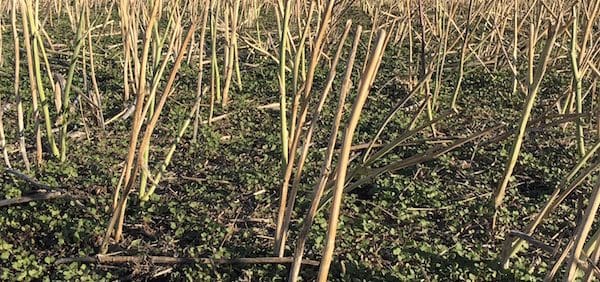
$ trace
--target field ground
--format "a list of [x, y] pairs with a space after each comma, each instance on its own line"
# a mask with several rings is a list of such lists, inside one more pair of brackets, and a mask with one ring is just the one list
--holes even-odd
[[[507, 270], [501, 268], [498, 261], [504, 239], [510, 230], [523, 230], [533, 213], [537, 212], [575, 161], [574, 123], [529, 131], [504, 204], [498, 215], [496, 229], [491, 231], [492, 193], [502, 175], [512, 138], [486, 144], [476, 140], [431, 161], [384, 175], [345, 196], [330, 279], [334, 281], [463, 280], [539, 280], [548, 270], [548, 255], [530, 247], [513, 260], [513, 267]], [[277, 64], [249, 49], [241, 49], [243, 90], [233, 87], [226, 117], [200, 129], [198, 143], [191, 142], [191, 130], [187, 131], [159, 188], [147, 203], [133, 197], [125, 219], [124, 240], [112, 246], [108, 253], [222, 258], [271, 256], [273, 246], [274, 221], [280, 183], [279, 110], [257, 108], [262, 105], [278, 102]], [[50, 186], [78, 192], [79, 197], [58, 199], [0, 208], [0, 279], [87, 280], [117, 279], [268, 280], [286, 278], [286, 266], [262, 265], [193, 265], [157, 266], [146, 263], [131, 265], [103, 266], [79, 263], [53, 264], [59, 258], [95, 255], [109, 219], [112, 192], [119, 180], [129, 141], [131, 119], [117, 121], [103, 131], [79, 117], [69, 131], [81, 133], [72, 138], [68, 160], [63, 163], [48, 157], [43, 167], [32, 172], [32, 178]], [[511, 73], [472, 71], [467, 70], [459, 103], [460, 113], [437, 124], [437, 137], [427, 129], [395, 150], [388, 158], [405, 158], [419, 153], [444, 140], [452, 140], [498, 124], [514, 128], [526, 96], [509, 92], [512, 81]], [[399, 81], [407, 64], [405, 50], [389, 46], [358, 126], [354, 144], [367, 143], [390, 110], [408, 92]], [[153, 139], [154, 164], [158, 164], [194, 101], [197, 66], [183, 65], [175, 86], [175, 94], [166, 105]], [[105, 115], [109, 117], [121, 111], [120, 68], [109, 50], [96, 57], [96, 75], [105, 98]], [[542, 84], [540, 98], [532, 119], [540, 117], [554, 99], [563, 94], [571, 79], [567, 74], [550, 70]], [[312, 186], [317, 177], [324, 149], [311, 152], [298, 200], [298, 210], [304, 211], [309, 203]], [[539, 238], [552, 238], [553, 243], [569, 238], [575, 220], [570, 212], [556, 217], [541, 229]], [[323, 247], [327, 218], [322, 211], [317, 217], [308, 242], [305, 258], [317, 260]], [[18, 197], [33, 189], [29, 183], [4, 172], [0, 178], [0, 199]], [[10, 105], [14, 78], [11, 51], [5, 51], [5, 64], [0, 70], [0, 97]], [[414, 112], [406, 111], [395, 117], [381, 139], [389, 140], [406, 129]], [[314, 148], [325, 148], [331, 118], [324, 118], [315, 138]], [[3, 113], [7, 136], [14, 136], [15, 105]], [[317, 93], [323, 88], [327, 67], [320, 65], [315, 80]], [[442, 92], [452, 94], [456, 74], [448, 72]], [[309, 281], [315, 277], [317, 268], [305, 266], [301, 275]], [[61, 72], [66, 71], [67, 59], [56, 54], [53, 59]], [[578, 208], [577, 197], [571, 196], [562, 210]], [[297, 236], [300, 220], [293, 220], [289, 242]], [[202, 118], [207, 117], [208, 99], [204, 99], [201, 108]], [[108, 50], [109, 38], [99, 43], [98, 50]], [[50, 34], [58, 43], [62, 40], [58, 29]], [[5, 32], [5, 48], [10, 48], [11, 37]], [[323, 116], [331, 117], [335, 111], [326, 107]], [[586, 182], [580, 193], [585, 194], [592, 185]], [[215, 117], [226, 113], [217, 107]], [[361, 46], [359, 57], [364, 57], [365, 46]], [[76, 84], [81, 83], [83, 77], [75, 75]], [[27, 81], [26, 71], [22, 71], [22, 81]], [[30, 128], [25, 136], [34, 136]], [[333, 94], [340, 87], [336, 81]], [[302, 219], [303, 212], [293, 217]]]

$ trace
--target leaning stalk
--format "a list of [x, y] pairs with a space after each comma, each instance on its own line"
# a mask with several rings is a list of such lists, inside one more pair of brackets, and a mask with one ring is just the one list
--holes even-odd
[[535, 103], [535, 99], [539, 91], [540, 85], [548, 64], [548, 59], [556, 39], [556, 26], [551, 26], [548, 32], [548, 38], [547, 40], [535, 71], [533, 69], [533, 61], [535, 46], [535, 35], [533, 23], [530, 27], [530, 33], [529, 54], [530, 58], [529, 69], [529, 75], [528, 96], [525, 103], [518, 126], [518, 132], [515, 137], [505, 168], [504, 174], [502, 179], [495, 191], [494, 196], [494, 206], [497, 211], [501, 204], [505, 195], [507, 186], [517, 161], [531, 112]]

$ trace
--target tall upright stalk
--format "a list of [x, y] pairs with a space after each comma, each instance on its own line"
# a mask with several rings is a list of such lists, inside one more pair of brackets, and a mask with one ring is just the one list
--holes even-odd
[[229, 101], [229, 94], [231, 83], [232, 78], [234, 71], [234, 67], [236, 64], [235, 60], [236, 56], [235, 52], [237, 44], [237, 35], [238, 17], [240, 4], [240, 0], [233, 0], [233, 3], [229, 3], [227, 11], [225, 11], [225, 18], [229, 20], [229, 25], [227, 25], [227, 20], [226, 23], [227, 45], [225, 50], [226, 54], [225, 77], [223, 92], [222, 106], [226, 107]]
[[379, 35], [375, 46], [368, 63], [362, 73], [358, 89], [358, 95], [354, 103], [349, 120], [346, 127], [339, 159], [336, 171], [337, 173], [334, 189], [334, 194], [329, 214], [325, 244], [318, 275], [317, 281], [322, 282], [326, 281], [333, 255], [335, 240], [338, 224], [347, 171], [349, 164], [349, 157], [351, 149], [354, 132], [357, 126], [364, 105], [370, 89], [373, 78], [377, 72], [377, 67], [383, 53], [384, 43], [386, 36], [385, 30], [382, 30]]
[[[301, 91], [298, 86], [299, 82], [299, 77], [301, 69], [305, 66], [305, 46], [306, 40], [309, 35], [312, 17], [316, 1], [311, 1], [306, 21], [296, 53], [294, 59], [293, 73], [292, 84], [293, 84], [292, 93], [294, 94], [292, 106], [291, 111], [291, 120], [290, 125], [289, 136], [295, 136], [297, 114], [301, 95], [295, 95]], [[305, 78], [305, 71], [302, 71], [302, 77]]]
[[[570, 50], [571, 68], [573, 77], [574, 91], [576, 107], [576, 113], [581, 115], [582, 111], [582, 103], [583, 73], [579, 69], [578, 45], [577, 47], [578, 42], [577, 35], [579, 30], [578, 26], [577, 17], [577, 10], [576, 6], [573, 6], [572, 11], [572, 18], [573, 18], [571, 39]], [[576, 121], [576, 126], [577, 148], [579, 153], [581, 157], [585, 156], [585, 148], [583, 126], [583, 121], [581, 117], [578, 117]]]
[[282, 27], [280, 35], [279, 62], [279, 72], [278, 76], [280, 97], [280, 133], [282, 157], [282, 171], [285, 170], [288, 160], [288, 152], [289, 148], [288, 141], [287, 107], [286, 80], [286, 54], [287, 50], [289, 22], [291, 11], [292, 0], [286, 0], [284, 5], [283, 0], [279, 0], [280, 7], [282, 7], [284, 16], [283, 18]]
[[[0, 67], [3, 67], [4, 65], [4, 56], [1, 55], [4, 53], [4, 42], [3, 37], [0, 37]], [[0, 19], [0, 33], [2, 33], [4, 29], [4, 24], [3, 19]]]
[[210, 23], [211, 45], [211, 92], [211, 97], [208, 122], [210, 126], [212, 119], [214, 111], [214, 106], [215, 100], [221, 99], [220, 81], [220, 77], [218, 68], [217, 51], [217, 8], [214, 0], [210, 0]]
[[[311, 59], [307, 74], [307, 78], [304, 82], [304, 88], [302, 93], [299, 92], [295, 95], [302, 95], [303, 104], [300, 110], [299, 118], [296, 123], [296, 130], [292, 139], [292, 144], [290, 148], [286, 170], [286, 174], [290, 173], [293, 167], [296, 151], [302, 131], [302, 126], [305, 122], [310, 102], [310, 97], [313, 85], [315, 72], [321, 53], [324, 40], [328, 30], [333, 8], [335, 1], [333, 0], [329, 0], [324, 10], [318, 33], [317, 33], [311, 54]], [[283, 223], [285, 209], [287, 202], [288, 187], [286, 186], [280, 191], [280, 195], [275, 234], [275, 243], [276, 249], [280, 245], [281, 237], [281, 231]], [[276, 255], [281, 257], [283, 254], [276, 251]]]
[[160, 18], [160, 13], [162, 6], [162, 1], [156, 0], [152, 3], [152, 11], [149, 17], [149, 21], [144, 36], [144, 43], [142, 51], [142, 58], [141, 62], [137, 68], [136, 74], [138, 91], [136, 101], [130, 144], [127, 161], [125, 168], [125, 188], [122, 193], [117, 207], [113, 212], [102, 247], [101, 251], [106, 252], [108, 245], [108, 239], [114, 227], [114, 237], [117, 242], [121, 239], [124, 220], [128, 197], [135, 183], [140, 167], [133, 163], [137, 154], [143, 153], [143, 149], [137, 149], [137, 145], [145, 115], [144, 110], [144, 100], [147, 104], [153, 102], [145, 97], [149, 96], [146, 89], [148, 70], [147, 72], [150, 56], [150, 45], [152, 42], [152, 34], [154, 26]]
[[129, 19], [130, 11], [130, 2], [126, 0], [120, 0], [119, 5], [119, 11], [121, 31], [123, 48], [124, 55], [123, 70], [123, 101], [125, 102], [130, 99], [129, 72], [130, 66], [130, 30], [131, 20]]
[[513, 34], [512, 63], [514, 67], [513, 70], [512, 94], [512, 95], [516, 95], [518, 90], [518, 69], [517, 67], [519, 46], [518, 42], [519, 34], [518, 30], [520, 25], [519, 24], [518, 15], [519, 9], [519, 0], [514, 0], [513, 10]]
[[24, 1], [19, 1], [21, 13], [24, 42], [27, 58], [28, 74], [32, 100], [32, 105], [34, 124], [34, 130], [36, 142], [36, 162], [38, 166], [43, 162], [42, 149], [42, 143], [41, 132], [39, 124], [40, 119], [38, 95], [35, 76], [33, 57], [31, 42], [31, 37], [27, 12], [27, 3]]
[[[166, 103], [167, 99], [171, 94], [175, 79], [185, 55], [185, 51], [195, 31], [196, 23], [194, 22], [191, 26], [185, 39], [184, 40], [175, 62], [168, 79], [167, 83], [150, 121], [147, 124], [140, 146], [140, 151], [147, 150], [149, 147], [151, 138], [163, 108]], [[141, 154], [138, 157], [138, 165], [141, 169], [146, 170], [148, 169], [147, 161], [148, 157]], [[141, 196], [141, 200], [148, 200], [150, 195], [155, 191], [152, 189], [147, 193]], [[188, 122], [185, 124], [189, 124], [189, 120]]]
[[[420, 45], [420, 53], [419, 74], [418, 79], [423, 80], [426, 75], [427, 65], [427, 58], [426, 51], [427, 47], [425, 22], [426, 20], [425, 6], [423, 0], [418, 0], [419, 17], [420, 35], [421, 44]], [[431, 100], [429, 81], [425, 81], [425, 86], [421, 90], [422, 95], [426, 101], [427, 109], [427, 116], [430, 121], [433, 120], [433, 113], [432, 98]], [[435, 126], [433, 123], [431, 127], [432, 132], [435, 136], [436, 132]]]
[[[152, 67], [153, 71], [153, 76], [151, 86], [146, 103], [142, 112], [142, 117], [152, 118], [156, 110], [156, 94], [164, 72], [171, 56], [174, 51], [176, 41], [179, 36], [180, 17], [174, 20], [175, 10], [177, 9], [172, 9], [169, 18], [169, 23], [166, 28], [164, 36], [159, 35], [157, 26], [154, 31], [156, 40], [154, 40], [156, 48], [160, 50], [153, 55], [155, 65]], [[140, 199], [144, 198], [146, 191], [149, 176], [147, 167], [150, 151], [150, 146], [143, 146], [145, 147], [140, 147], [142, 159], [140, 166], [142, 169], [140, 173], [140, 178], [139, 195]], [[174, 26], [172, 31], [168, 49], [161, 62], [162, 51], [166, 38], [171, 26]], [[175, 21], [177, 24], [172, 25]]]
[[97, 123], [104, 131], [104, 115], [102, 109], [102, 99], [99, 88], [96, 76], [94, 55], [94, 51], [93, 46], [92, 39], [90, 15], [90, 7], [91, 3], [84, 3], [86, 11], [85, 15], [86, 19], [86, 26], [89, 31], [87, 34], [87, 44], [89, 51], [89, 58], [90, 70], [93, 92], [92, 100], [94, 103], [97, 121]]
[[[205, 44], [206, 40], [206, 26], [208, 21], [208, 17], [210, 5], [210, 0], [203, 0], [203, 9], [202, 22], [200, 30], [199, 54], [198, 59], [198, 73], [196, 95], [196, 100], [198, 101], [202, 94], [203, 85], [204, 69]], [[193, 127], [193, 131], [192, 140], [197, 141], [198, 133], [200, 117], [199, 113], [200, 111], [200, 104], [197, 104], [198, 109], [194, 111], [195, 115]]]
[[[325, 87], [319, 99], [317, 106], [312, 113], [312, 119], [309, 127], [303, 139], [303, 144], [300, 157], [297, 163], [297, 167], [292, 184], [288, 201], [284, 216], [281, 238], [278, 252], [283, 253], [285, 249], [285, 245], [287, 237], [287, 233], [291, 219], [297, 194], [302, 176], [304, 165], [310, 149], [312, 141], [312, 135], [317, 124], [319, 124], [321, 116], [321, 112], [325, 104], [325, 102], [332, 88], [336, 74], [336, 70], [344, 45], [346, 39], [351, 27], [352, 22], [348, 19], [346, 26], [339, 43], [326, 81]], [[290, 178], [286, 177], [282, 185], [286, 186], [289, 185]]]
[[[0, 101], [0, 148], [2, 151], [3, 158], [5, 163], [6, 167], [10, 168], [12, 167], [10, 161], [8, 151], [6, 146], [7, 146], [6, 138], [4, 128], [4, 103], [3, 105], [1, 98]], [[1, 57], [1, 52], [0, 55]]]
[[459, 67], [458, 80], [456, 84], [454, 93], [452, 97], [451, 107], [456, 109], [456, 105], [459, 93], [461, 90], [462, 83], [464, 75], [464, 67], [466, 51], [469, 37], [470, 33], [470, 25], [472, 10], [473, 0], [470, 0], [468, 8], [467, 20], [464, 34], [463, 43], [460, 54]]
[[[25, 0], [21, 5], [26, 5], [24, 15], [26, 14], [28, 20], [29, 28], [33, 37], [29, 40], [33, 41], [31, 51], [32, 59], [36, 89], [42, 109], [46, 131], [46, 136], [52, 153], [56, 158], [60, 158], [60, 151], [55, 141], [52, 129], [52, 123], [44, 87], [43, 85], [41, 67], [40, 56], [41, 49], [44, 48], [36, 38], [40, 36], [38, 24], [37, 14], [34, 10], [34, 3]], [[36, 1], [35, 6], [37, 6], [37, 0]]]
[[17, 0], [12, 0], [11, 15], [11, 21], [13, 38], [15, 59], [14, 60], [14, 72], [15, 76], [14, 87], [14, 93], [16, 101], [17, 107], [17, 119], [18, 129], [17, 133], [19, 142], [19, 148], [26, 170], [29, 171], [30, 169], [30, 163], [27, 154], [24, 131], [25, 125], [24, 127], [23, 107], [22, 98], [19, 90], [20, 86], [20, 50], [19, 37], [17, 29], [17, 22], [16, 18], [17, 6]]
[[[135, 173], [133, 169], [133, 164], [135, 159], [138, 140], [142, 125], [142, 112], [144, 105], [144, 101], [146, 94], [146, 71], [139, 72], [139, 80], [137, 84], [138, 88], [137, 94], [131, 134], [126, 162], [124, 169], [124, 180], [123, 182], [125, 186], [118, 200], [117, 206], [113, 209], [113, 214], [110, 220], [100, 248], [100, 254], [106, 254], [110, 238], [114, 231], [114, 237], [119, 242], [121, 235], [121, 231], [127, 198], [132, 188], [135, 181]], [[154, 0], [152, 10], [144, 37], [144, 42], [141, 59], [140, 69], [144, 71], [147, 67], [151, 35], [153, 25], [158, 21], [159, 4], [160, 0]], [[117, 221], [120, 221], [117, 230], [114, 230]], [[115, 195], [119, 193], [119, 189], [115, 189]]]
[[83, 30], [83, 28], [85, 21], [85, 12], [86, 10], [82, 8], [80, 13], [76, 36], [75, 41], [76, 43], [73, 52], [72, 57], [68, 71], [67, 75], [67, 79], [65, 89], [63, 95], [63, 106], [61, 136], [60, 145], [61, 143], [60, 154], [60, 160], [65, 162], [67, 151], [67, 128], [69, 120], [68, 113], [69, 115], [70, 93], [72, 88], [73, 78], [75, 70], [77, 64], [78, 56], [85, 41]]
[[335, 115], [328, 144], [326, 155], [322, 164], [318, 183], [314, 186], [311, 203], [310, 207], [305, 216], [301, 230], [297, 240], [294, 252], [294, 260], [289, 275], [288, 280], [293, 282], [297, 280], [300, 272], [302, 259], [308, 234], [311, 228], [327, 183], [333, 175], [331, 165], [333, 159], [335, 146], [337, 141], [338, 133], [344, 111], [344, 107], [347, 95], [350, 89], [352, 72], [356, 56], [357, 49], [361, 39], [362, 27], [359, 25], [356, 30], [351, 52], [347, 62], [342, 87], [339, 95], [336, 115]]

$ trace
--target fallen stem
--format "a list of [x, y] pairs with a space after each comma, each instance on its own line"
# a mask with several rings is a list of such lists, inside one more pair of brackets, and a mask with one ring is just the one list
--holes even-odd
[[[55, 261], [56, 265], [61, 264], [65, 264], [73, 262], [96, 263], [101, 264], [112, 264], [135, 263], [139, 263], [148, 262], [154, 264], [289, 264], [293, 262], [293, 257], [269, 257], [247, 258], [218, 259], [208, 258], [186, 258], [162, 256], [117, 256], [101, 255], [99, 254], [94, 256], [67, 258], [62, 258]], [[314, 266], [318, 266], [320, 262], [306, 259], [302, 260], [302, 264]]]

